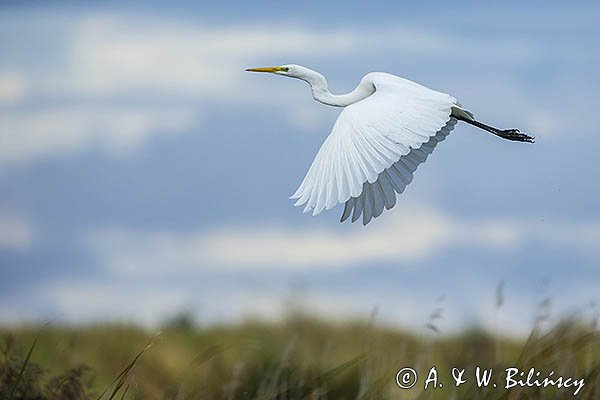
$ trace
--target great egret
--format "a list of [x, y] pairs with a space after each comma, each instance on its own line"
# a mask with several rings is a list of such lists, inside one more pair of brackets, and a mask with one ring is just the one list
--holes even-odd
[[464, 108], [450, 95], [432, 90], [416, 83], [387, 73], [375, 72], [365, 75], [355, 89], [348, 94], [336, 95], [329, 92], [327, 82], [323, 75], [306, 67], [291, 64], [274, 67], [246, 69], [252, 72], [264, 72], [303, 80], [310, 85], [314, 100], [324, 104], [344, 108], [337, 119], [330, 134], [325, 140], [301, 184], [291, 198], [297, 199], [296, 206], [306, 204], [304, 211], [315, 215], [332, 208], [339, 203], [346, 203], [340, 222], [350, 218], [354, 222], [361, 217], [364, 225], [381, 215], [384, 209], [391, 209], [396, 204], [396, 193], [401, 194], [413, 178], [413, 173], [427, 158], [438, 143], [444, 140], [459, 120], [475, 126], [502, 138], [514, 141], [533, 142], [534, 138], [522, 133], [517, 129], [501, 130], [476, 121], [472, 113]]

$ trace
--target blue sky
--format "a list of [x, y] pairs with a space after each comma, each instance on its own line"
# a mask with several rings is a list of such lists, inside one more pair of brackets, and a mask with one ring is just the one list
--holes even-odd
[[[250, 316], [278, 319], [293, 300], [309, 311], [329, 317], [366, 316], [376, 307], [383, 322], [420, 329], [442, 294], [445, 314], [439, 328], [449, 332], [473, 323], [517, 333], [529, 329], [542, 299], [551, 297], [554, 319], [578, 309], [590, 313], [589, 303], [598, 300], [600, 228], [597, 107], [600, 99], [598, 6], [592, 3], [575, 7], [562, 4], [494, 5], [467, 2], [448, 9], [437, 4], [383, 3], [368, 6], [344, 2], [298, 7], [279, 2], [274, 4], [219, 3], [214, 5], [113, 2], [85, 6], [69, 1], [43, 6], [8, 4], [0, 10], [0, 269], [0, 323], [49, 319], [61, 313], [66, 321], [129, 320], [152, 325], [181, 310], [191, 310], [202, 323], [233, 321]], [[389, 71], [455, 96], [481, 120], [501, 127], [517, 127], [538, 137], [535, 146], [503, 141], [461, 124], [420, 169], [394, 209], [367, 227], [338, 223], [340, 208], [314, 218], [301, 213], [288, 198], [300, 182], [340, 110], [314, 103], [306, 86], [294, 80], [244, 73], [245, 67], [298, 63], [322, 71], [334, 92], [350, 91], [367, 71]], [[494, 312], [494, 291], [499, 281], [504, 281], [506, 305]]]

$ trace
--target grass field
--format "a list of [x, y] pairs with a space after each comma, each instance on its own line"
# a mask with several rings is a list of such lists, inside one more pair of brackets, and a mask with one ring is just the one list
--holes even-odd
[[[367, 322], [331, 323], [295, 314], [282, 323], [247, 322], [231, 326], [201, 328], [182, 320], [165, 327], [159, 334], [128, 325], [74, 327], [60, 326], [57, 321], [48, 327], [1, 328], [0, 377], [0, 398], [6, 399], [367, 399], [600, 399], [600, 340], [596, 328], [589, 323], [566, 321], [546, 330], [536, 327], [528, 339], [498, 338], [494, 335], [475, 330], [452, 336], [439, 335], [433, 328], [429, 333], [418, 335]], [[517, 367], [527, 372], [532, 367], [541, 372], [540, 380], [554, 369], [556, 376], [584, 378], [586, 384], [574, 398], [575, 387], [516, 387], [506, 390], [500, 377], [506, 367]], [[396, 372], [404, 367], [412, 367], [420, 375], [417, 383], [412, 389], [400, 389], [396, 383]], [[499, 387], [477, 387], [474, 375], [476, 366], [492, 369]], [[438, 381], [443, 387], [424, 389], [424, 383], [432, 366], [438, 371]], [[456, 387], [450, 371], [454, 367], [465, 368], [466, 383]], [[31, 349], [31, 357], [27, 361], [27, 353]]]

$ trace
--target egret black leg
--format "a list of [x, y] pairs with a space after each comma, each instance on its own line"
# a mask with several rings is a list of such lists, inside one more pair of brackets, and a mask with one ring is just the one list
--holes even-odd
[[497, 136], [501, 137], [508, 140], [515, 141], [534, 143], [535, 142], [535, 138], [526, 134], [522, 133], [517, 129], [509, 129], [507, 130], [500, 130], [496, 132]]
[[457, 119], [487, 131], [495, 135], [508, 140], [515, 141], [523, 142], [534, 143], [535, 138], [526, 134], [522, 133], [517, 129], [513, 129], [501, 130], [497, 128], [487, 125], [475, 120], [468, 119], [460, 115], [452, 115]]

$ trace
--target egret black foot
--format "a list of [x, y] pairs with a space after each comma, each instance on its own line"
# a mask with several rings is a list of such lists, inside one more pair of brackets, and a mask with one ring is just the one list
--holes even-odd
[[509, 129], [507, 130], [498, 130], [497, 134], [501, 137], [508, 140], [514, 141], [534, 143], [535, 138], [526, 134], [522, 133], [517, 129]]

